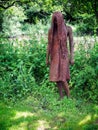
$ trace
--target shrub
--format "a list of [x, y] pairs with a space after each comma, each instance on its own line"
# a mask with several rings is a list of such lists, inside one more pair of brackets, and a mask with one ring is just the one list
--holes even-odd
[[85, 45], [81, 44], [79, 47], [78, 51], [75, 52], [75, 63], [71, 68], [71, 79], [70, 83], [73, 90], [73, 95], [74, 93], [76, 97], [86, 97], [84, 98], [88, 101], [92, 100], [93, 102], [97, 102], [98, 94], [97, 95], [98, 91], [98, 81], [95, 79], [98, 79], [98, 52], [97, 54], [98, 50], [98, 43], [95, 43], [95, 46], [92, 48], [83, 49]]
[[13, 36], [20, 35], [22, 33], [21, 28], [21, 23], [26, 19], [26, 15], [25, 17], [22, 7], [17, 7], [13, 6], [8, 9], [4, 11], [3, 16], [3, 25], [2, 23], [3, 27], [3, 31], [5, 35], [13, 37]]
[[0, 83], [0, 87], [1, 85], [0, 92], [0, 98], [6, 100], [14, 100], [19, 99], [23, 97], [27, 97], [28, 94], [34, 94], [34, 93], [36, 86], [40, 84], [43, 80], [46, 75], [47, 75], [48, 69], [46, 66], [45, 57], [46, 59], [46, 42], [47, 42], [45, 37], [42, 37], [42, 31], [40, 30], [35, 30], [35, 36], [33, 31], [33, 36], [31, 33], [31, 39], [30, 36], [28, 41], [28, 39], [24, 41], [24, 40], [21, 41], [17, 39], [1, 39], [0, 50], [0, 76], [1, 74]]
[[[1, 75], [0, 82], [0, 97], [1, 99], [10, 100], [8, 99], [16, 101], [15, 100], [24, 96], [24, 97], [31, 93], [32, 93], [32, 88], [36, 86], [35, 81], [35, 80], [31, 71], [30, 72], [30, 68], [28, 68], [26, 63], [24, 59], [25, 55], [26, 55], [23, 48], [19, 48], [14, 46], [10, 43], [9, 42], [7, 38], [7, 41], [4, 41], [3, 39], [4, 44], [0, 44], [0, 75]], [[30, 64], [29, 62], [28, 64]]]
[[95, 16], [94, 14], [90, 14], [84, 13], [85, 14], [80, 14], [80, 19], [81, 19], [79, 23], [77, 25], [76, 31], [78, 34], [79, 35], [85, 35], [90, 34], [88, 35], [93, 35], [98, 33], [98, 26], [96, 21]]

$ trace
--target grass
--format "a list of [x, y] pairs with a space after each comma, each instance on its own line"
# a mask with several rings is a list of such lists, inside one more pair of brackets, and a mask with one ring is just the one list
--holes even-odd
[[[13, 104], [9, 103], [5, 104], [7, 103], [0, 102], [0, 130], [98, 130], [98, 105], [87, 103], [80, 99], [67, 99], [66, 97], [61, 100], [58, 100], [58, 94], [56, 93], [51, 93], [50, 95], [48, 91], [48, 94], [41, 96], [41, 98], [33, 95], [28, 97], [28, 98], [17, 102]], [[50, 92], [52, 91], [50, 90], [49, 90]]]

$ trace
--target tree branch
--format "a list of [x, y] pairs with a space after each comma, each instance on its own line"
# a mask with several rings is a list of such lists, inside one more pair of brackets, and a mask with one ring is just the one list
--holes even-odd
[[0, 4], [0, 8], [5, 9], [7, 9], [14, 5], [16, 2], [21, 2], [18, 0], [16, 1], [12, 1], [14, 2], [9, 5], [5, 7], [5, 6]]

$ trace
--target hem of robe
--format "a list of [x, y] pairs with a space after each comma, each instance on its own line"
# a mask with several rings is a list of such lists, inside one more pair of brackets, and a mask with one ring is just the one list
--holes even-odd
[[65, 82], [70, 80], [70, 77], [66, 78], [65, 80], [59, 79], [55, 80], [57, 79], [49, 79], [49, 81], [54, 82], [62, 81]]

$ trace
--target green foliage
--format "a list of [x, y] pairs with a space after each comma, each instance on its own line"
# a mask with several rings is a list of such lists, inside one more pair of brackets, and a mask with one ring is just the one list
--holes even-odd
[[86, 44], [86, 49], [84, 49], [85, 45], [84, 44], [80, 44], [78, 47], [78, 51], [75, 52], [75, 63], [71, 68], [71, 85], [73, 88], [73, 93], [79, 97], [85, 97], [85, 100], [90, 101], [92, 100], [93, 102], [97, 102], [98, 94], [97, 95], [98, 91], [98, 81], [95, 79], [98, 79], [98, 52], [97, 54], [98, 50], [98, 43], [95, 43], [94, 47], [93, 48], [89, 46], [88, 45], [88, 48]]
[[96, 20], [94, 14], [89, 14], [85, 13], [83, 14], [79, 14], [80, 19], [81, 23], [80, 21], [77, 25], [76, 31], [78, 34], [79, 35], [84, 35], [89, 34], [90, 35], [98, 33], [97, 32], [98, 27], [96, 23]]
[[11, 44], [9, 42], [7, 38], [7, 41], [3, 41], [4, 44], [0, 44], [0, 75], [1, 75], [0, 82], [0, 98], [5, 100], [9, 100], [10, 99], [14, 101], [16, 100], [16, 96], [18, 100], [18, 98], [26, 97], [25, 96], [27, 97], [28, 93], [30, 94], [32, 92], [32, 88], [36, 86], [35, 81], [35, 80], [31, 71], [29, 70], [32, 68], [28, 68], [27, 63], [25, 63], [25, 58], [24, 60], [25, 55], [23, 55], [24, 50], [17, 47], [15, 47]]
[[46, 24], [48, 20], [48, 19], [52, 12], [57, 11], [55, 10], [60, 10], [61, 12], [62, 8], [62, 5], [58, 4], [58, 2], [56, 2], [53, 0], [42, 0], [36, 1], [36, 0], [29, 3], [24, 6], [26, 17], [27, 15], [27, 20], [26, 21], [30, 23], [36, 24], [37, 23], [41, 20], [43, 20]]
[[98, 129], [98, 125], [94, 124], [89, 124], [84, 126], [84, 130], [97, 130]]
[[[78, 23], [78, 25], [77, 32], [81, 34], [82, 31], [82, 34], [86, 33], [93, 34], [97, 34], [94, 32], [97, 32], [98, 33], [98, 12], [98, 2], [95, 0], [90, 1], [84, 0], [85, 1], [79, 0], [81, 1], [72, 0], [74, 1], [68, 0], [70, 1], [66, 0], [57, 1], [53, 0], [32, 0], [22, 0], [16, 1], [12, 0], [8, 1], [1, 0], [0, 9], [0, 18], [1, 23], [0, 25], [2, 30], [2, 20], [1, 14], [2, 15], [1, 11], [8, 12], [7, 11], [9, 12], [12, 14], [9, 16], [11, 17], [15, 16], [17, 17], [16, 12], [19, 16], [23, 13], [23, 15], [25, 14], [27, 18], [26, 20], [25, 18], [25, 23], [35, 23], [35, 24], [39, 22], [41, 20], [45, 22], [43, 23], [47, 23], [48, 19], [54, 11], [62, 11], [63, 14], [66, 21], [70, 21], [70, 22], [75, 24]], [[15, 31], [12, 31], [12, 29], [8, 29], [8, 30], [14, 32], [16, 35], [16, 31], [14, 30], [17, 30], [18, 34], [21, 33], [19, 29], [21, 25], [20, 24], [19, 18], [16, 19], [18, 20], [16, 21], [15, 17], [13, 19], [10, 19], [7, 15], [9, 15], [9, 13], [8, 14], [6, 13], [6, 15], [7, 16], [3, 17], [4, 25], [3, 27], [6, 26], [6, 20], [8, 25], [9, 22], [9, 25], [7, 26], [14, 25], [12, 26], [13, 30]], [[7, 29], [7, 27], [5, 27], [4, 31], [8, 36]], [[21, 19], [24, 18], [24, 15], [23, 17], [22, 15]], [[17, 25], [17, 27], [16, 28], [13, 26]], [[14, 20], [15, 22], [15, 23], [13, 22]], [[12, 35], [14, 34], [12, 33], [11, 33]], [[17, 13], [18, 11], [19, 13]], [[15, 9], [12, 9], [13, 8]], [[15, 12], [15, 15], [14, 14]], [[7, 17], [9, 18], [6, 18]], [[23, 12], [24, 11], [24, 13]]]
[[3, 31], [6, 36], [11, 36], [12, 37], [18, 35], [20, 35], [22, 33], [21, 30], [21, 22], [22, 22], [26, 19], [26, 15], [25, 17], [23, 10], [24, 11], [21, 7], [17, 7], [13, 6], [8, 9], [4, 11], [3, 16]]
[[[10, 39], [11, 40], [5, 39], [1, 39], [0, 50], [0, 76], [1, 74], [0, 83], [1, 86], [0, 91], [1, 89], [0, 94], [1, 99], [8, 100], [10, 100], [9, 99], [14, 101], [19, 98], [26, 97], [27, 97], [28, 94], [32, 93], [34, 89], [37, 85], [38, 82], [38, 84], [42, 82], [44, 78], [47, 74], [49, 70], [46, 66], [45, 57], [46, 59], [46, 41], [45, 37], [42, 36], [44, 32], [40, 30], [39, 29], [39, 23], [35, 28], [32, 26], [33, 31], [35, 30], [35, 33], [33, 32], [33, 38], [27, 41], [28, 40], [19, 41], [18, 39], [14, 40]], [[31, 37], [32, 33], [30, 36]], [[44, 26], [43, 27], [44, 29]]]

